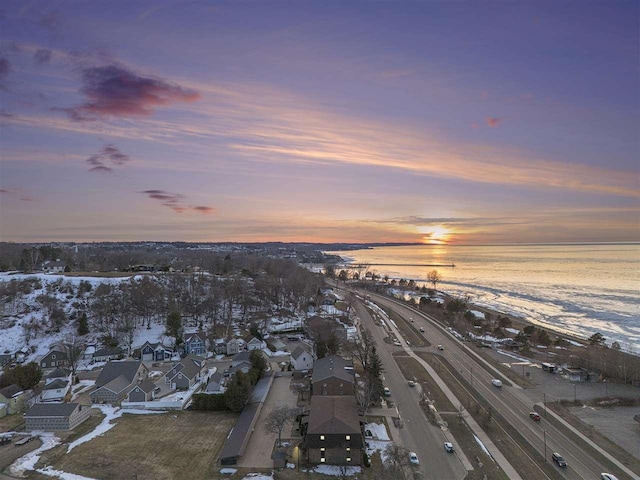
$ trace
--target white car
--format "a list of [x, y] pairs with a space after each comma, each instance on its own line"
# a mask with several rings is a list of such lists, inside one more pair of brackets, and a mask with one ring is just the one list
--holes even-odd
[[409, 455], [410, 463], [415, 465], [419, 465], [420, 462], [419, 461], [417, 454], [413, 452], [409, 452]]
[[391, 396], [391, 392], [389, 388], [388, 387], [384, 387], [383, 390], [384, 396]]
[[444, 349], [443, 345], [439, 345], [438, 344], [437, 349], [443, 351], [441, 350], [445, 350]]
[[608, 473], [601, 473], [601, 477], [600, 475], [601, 480], [618, 480], [618, 478], [612, 474]]
[[502, 383], [501, 380], [497, 379], [492, 379], [491, 381], [492, 385], [498, 388], [502, 387]]
[[445, 442], [444, 445], [445, 451], [448, 453], [453, 453], [454, 451], [454, 447], [452, 443], [450, 442]]
[[410, 380], [409, 379], [408, 384], [411, 387], [415, 387], [416, 383], [414, 381]]

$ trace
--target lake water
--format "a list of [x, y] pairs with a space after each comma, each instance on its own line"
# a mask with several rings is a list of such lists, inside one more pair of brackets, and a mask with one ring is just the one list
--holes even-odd
[[[469, 295], [472, 303], [529, 319], [533, 323], [586, 338], [596, 332], [601, 332], [608, 342], [618, 341], [624, 349], [640, 352], [640, 244], [598, 244], [592, 245], [443, 246], [428, 246], [381, 247], [352, 251], [330, 252], [356, 264], [365, 263], [371, 265], [369, 270], [394, 278], [415, 279], [419, 284], [425, 282], [429, 271], [437, 269], [442, 278], [437, 289], [459, 296]], [[455, 263], [455, 268], [415, 265]]]

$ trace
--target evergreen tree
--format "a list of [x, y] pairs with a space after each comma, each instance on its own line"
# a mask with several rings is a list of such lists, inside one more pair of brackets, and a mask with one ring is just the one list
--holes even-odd
[[176, 345], [180, 342], [182, 334], [182, 319], [181, 315], [178, 311], [174, 310], [168, 314], [166, 322], [166, 334], [176, 339]]
[[83, 312], [78, 322], [77, 331], [78, 335], [82, 336], [88, 334], [89, 330], [86, 312]]
[[267, 362], [264, 356], [260, 350], [252, 350], [250, 356], [250, 361], [252, 366], [251, 369], [258, 372], [258, 380], [267, 368]]
[[242, 411], [250, 396], [251, 388], [251, 384], [249, 378], [242, 371], [237, 371], [227, 385], [225, 393], [224, 391], [225, 404], [231, 411], [238, 412]]
[[382, 375], [384, 372], [384, 368], [381, 360], [377, 352], [375, 345], [371, 347], [367, 372], [368, 377], [376, 392], [381, 393], [383, 389]]

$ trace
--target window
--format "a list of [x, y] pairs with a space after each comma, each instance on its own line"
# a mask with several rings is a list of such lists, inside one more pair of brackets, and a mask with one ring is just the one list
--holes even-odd
[[324, 452], [326, 450], [325, 447], [321, 447], [320, 451], [321, 449], [321, 452]]
[[351, 457], [346, 457], [346, 462], [350, 462], [351, 461]]
[[351, 436], [350, 435], [346, 435], [346, 438], [345, 436], [346, 440], [350, 440]]
[[323, 440], [321, 441], [325, 440], [325, 436], [324, 435], [320, 435], [320, 440]]
[[320, 461], [322, 463], [323, 463], [327, 460], [325, 458], [321, 458]]
[[350, 452], [351, 449], [349, 448], [351, 447], [347, 447], [346, 450], [348, 452]]

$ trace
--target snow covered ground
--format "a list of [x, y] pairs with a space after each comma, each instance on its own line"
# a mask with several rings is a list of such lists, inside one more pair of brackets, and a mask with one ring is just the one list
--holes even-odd
[[384, 424], [371, 423], [367, 423], [364, 428], [365, 432], [371, 432], [371, 438], [379, 440], [390, 440], [387, 430]]
[[10, 474], [17, 477], [23, 477], [26, 471], [35, 470], [35, 465], [38, 461], [42, 453], [53, 448], [59, 444], [60, 444], [60, 439], [53, 434], [43, 434], [39, 436], [43, 444], [38, 448], [30, 452], [16, 460], [9, 468]]
[[313, 472], [326, 475], [338, 476], [342, 476], [343, 474], [347, 476], [352, 476], [357, 474], [361, 472], [361, 467], [357, 466], [353, 466], [343, 467], [331, 465], [319, 465], [312, 470]]

